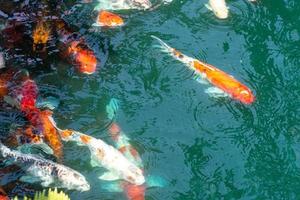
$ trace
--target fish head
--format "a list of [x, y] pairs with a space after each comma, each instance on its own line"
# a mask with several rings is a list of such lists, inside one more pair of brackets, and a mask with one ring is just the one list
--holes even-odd
[[94, 53], [86, 44], [81, 41], [81, 42], [76, 41], [72, 43], [69, 49], [70, 53], [73, 54], [74, 61], [79, 71], [80, 72], [86, 74], [92, 74], [96, 71], [97, 61], [96, 57]]
[[226, 4], [224, 0], [210, 0], [209, 3], [209, 7], [210, 5], [211, 9], [216, 16], [217, 17], [220, 19], [224, 19], [228, 18], [228, 12], [229, 14], [228, 7], [227, 8]]
[[61, 173], [60, 172], [59, 177], [68, 189], [75, 189], [81, 191], [81, 192], [90, 190], [90, 186], [83, 175], [77, 172], [72, 170], [73, 171], [69, 171], [66, 173]]
[[246, 88], [241, 88], [237, 90], [235, 91], [237, 92], [234, 92], [233, 96], [238, 99], [242, 102], [246, 104], [250, 104], [254, 102], [255, 98], [255, 97], [252, 93], [250, 89]]
[[216, 16], [220, 19], [224, 19], [228, 18], [228, 8], [224, 7], [226, 8], [220, 8], [213, 11]]
[[141, 184], [145, 183], [145, 178], [143, 174], [142, 170], [134, 165], [131, 165], [128, 169], [125, 177], [124, 178], [124, 179], [133, 184], [138, 185], [143, 185]]
[[134, 6], [140, 9], [144, 9], [144, 10], [148, 9], [152, 7], [152, 3], [148, 0], [133, 0], [132, 2]]

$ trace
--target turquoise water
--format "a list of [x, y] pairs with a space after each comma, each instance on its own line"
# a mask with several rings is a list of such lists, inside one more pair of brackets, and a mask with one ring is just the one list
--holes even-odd
[[[300, 123], [300, 82], [299, 59], [300, 1], [262, 0], [255, 4], [245, 1], [227, 1], [231, 13], [227, 20], [219, 20], [203, 5], [207, 2], [203, 0], [174, 0], [170, 5], [163, 5], [152, 11], [120, 11], [127, 24], [121, 28], [96, 30], [90, 27], [94, 16], [91, 12], [94, 4], [84, 4], [65, 19], [74, 26], [79, 26], [81, 32], [103, 63], [94, 75], [87, 76], [78, 74], [66, 63], [58, 59], [53, 59], [52, 68], [35, 74], [34, 78], [40, 86], [42, 95], [52, 94], [59, 98], [60, 103], [55, 112], [54, 117], [59, 127], [76, 129], [113, 144], [106, 131], [111, 122], [107, 117], [105, 107], [111, 98], [117, 98], [120, 102], [120, 108], [115, 119], [141, 155], [145, 168], [145, 174], [159, 176], [166, 180], [169, 184], [162, 188], [147, 188], [146, 193], [146, 200], [253, 199], [300, 199]], [[246, 105], [228, 98], [212, 98], [204, 92], [208, 86], [200, 84], [192, 79], [192, 73], [181, 63], [175, 60], [155, 47], [158, 43], [149, 36], [156, 35], [178, 50], [189, 56], [200, 59], [217, 67], [230, 74], [251, 88], [257, 99], [252, 105]], [[87, 192], [65, 191], [73, 199], [126, 199], [125, 194], [104, 191], [101, 186], [106, 183], [96, 178], [104, 171], [100, 168], [92, 168], [89, 163], [89, 153], [87, 149], [71, 143], [64, 143], [64, 163], [79, 171], [86, 176], [91, 185], [91, 190]]]

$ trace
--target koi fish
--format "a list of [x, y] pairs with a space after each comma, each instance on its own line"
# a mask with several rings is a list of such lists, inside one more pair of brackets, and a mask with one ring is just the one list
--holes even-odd
[[85, 41], [80, 35], [81, 34], [71, 31], [70, 28], [66, 26], [68, 25], [62, 20], [57, 20], [57, 31], [59, 39], [61, 43], [60, 48], [62, 57], [67, 57], [70, 62], [71, 63], [76, 66], [78, 70], [82, 73], [88, 74], [92, 74], [96, 71], [97, 61], [95, 54], [88, 46]]
[[[71, 130], [61, 130], [57, 128], [59, 131], [63, 140], [68, 141], [74, 141], [81, 145], [84, 145], [88, 147], [91, 153], [91, 166], [102, 166], [109, 171], [99, 177], [99, 179], [106, 180], [115, 180], [122, 179], [136, 185], [140, 185], [144, 183], [145, 179], [143, 175], [142, 170], [135, 165], [126, 158], [117, 150], [113, 147], [107, 144], [103, 141], [79, 132]], [[54, 124], [54, 120], [52, 118], [53, 122]]]
[[234, 99], [246, 104], [250, 104], [254, 102], [255, 98], [250, 89], [246, 86], [241, 83], [232, 76], [227, 74], [213, 66], [196, 59], [189, 57], [185, 55], [173, 48], [169, 46], [164, 42], [160, 39], [154, 36], [150, 36], [159, 41], [160, 45], [164, 52], [166, 52], [171, 55], [176, 59], [187, 65], [190, 69], [194, 71], [196, 75], [195, 78], [198, 82], [202, 82], [206, 80], [216, 87], [206, 89], [207, 93], [216, 95], [217, 96], [229, 96]]
[[124, 22], [122, 18], [118, 15], [111, 12], [110, 12], [103, 10], [104, 11], [100, 11], [98, 14], [96, 23], [93, 24], [93, 26], [100, 26], [113, 27], [120, 26], [124, 25]]
[[220, 19], [226, 19], [228, 16], [228, 9], [229, 9], [226, 5], [226, 4], [225, 0], [209, 0], [208, 4], [205, 4], [205, 6], [215, 14], [215, 16], [219, 18]]
[[0, 144], [0, 152], [3, 157], [10, 159], [14, 162], [23, 166], [30, 166], [25, 169], [28, 174], [27, 176], [23, 176], [20, 180], [27, 182], [35, 182], [39, 181], [43, 187], [47, 187], [53, 185], [56, 187], [71, 189], [82, 191], [88, 191], [90, 188], [90, 186], [83, 175], [76, 171], [66, 166], [59, 164], [53, 162], [44, 158], [30, 154], [26, 154], [10, 149], [1, 143]]
[[[109, 130], [109, 132], [112, 138], [115, 142], [118, 149], [125, 157], [142, 169], [143, 169], [143, 164], [140, 156], [137, 150], [129, 143], [129, 139], [121, 130], [119, 126], [115, 123], [113, 123]], [[144, 200], [145, 198], [145, 192], [146, 188], [145, 184], [139, 185], [132, 184], [132, 183], [123, 182], [122, 181], [121, 186], [126, 195], [129, 200]]]
[[33, 36], [32, 34], [33, 42], [33, 51], [44, 52], [46, 51], [46, 45], [49, 39], [51, 33], [51, 29], [47, 26], [45, 22], [39, 20], [34, 30], [33, 31]]
[[26, 75], [21, 79], [28, 79], [26, 80], [20, 80], [24, 82], [18, 83], [21, 84], [11, 88], [10, 97], [5, 98], [6, 102], [15, 105], [22, 111], [30, 123], [35, 129], [34, 133], [37, 138], [43, 138], [48, 145], [53, 149], [55, 155], [58, 159], [60, 163], [63, 156], [62, 146], [62, 142], [57, 130], [53, 125], [49, 118], [53, 113], [48, 110], [41, 110], [36, 107], [36, 102], [38, 94], [38, 89], [36, 83]]
[[148, 0], [117, 0], [113, 1], [109, 0], [98, 0], [99, 3], [98, 4], [94, 9], [95, 10], [126, 10], [131, 9], [144, 10], [149, 9], [152, 5], [150, 1]]
[[[164, 180], [157, 178], [159, 177], [154, 177], [148, 176], [147, 179], [146, 184], [138, 185], [133, 184], [128, 182], [120, 182], [120, 184], [112, 184], [104, 186], [107, 190], [119, 192], [122, 191], [126, 194], [128, 200], [145, 200], [145, 193], [146, 187], [162, 187], [165, 185]], [[144, 166], [141, 158], [137, 150], [130, 144], [130, 140], [115, 121], [114, 121], [109, 129], [109, 133], [111, 137], [115, 143], [118, 150], [128, 159], [133, 163], [143, 170]], [[112, 98], [109, 103], [106, 107], [106, 111], [109, 119], [113, 120], [119, 107], [118, 100]]]

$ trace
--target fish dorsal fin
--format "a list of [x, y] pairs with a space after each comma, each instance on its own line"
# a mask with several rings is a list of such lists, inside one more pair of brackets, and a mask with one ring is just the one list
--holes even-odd
[[103, 175], [99, 176], [99, 179], [104, 180], [111, 181], [120, 179], [120, 177], [118, 176], [119, 175], [111, 171], [107, 171], [109, 172], [105, 172]]

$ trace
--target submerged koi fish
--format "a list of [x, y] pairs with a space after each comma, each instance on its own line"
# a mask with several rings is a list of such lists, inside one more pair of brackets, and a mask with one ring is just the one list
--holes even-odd
[[[159, 177], [148, 176], [145, 184], [140, 185], [136, 185], [128, 182], [122, 181], [118, 183], [112, 183], [109, 185], [104, 185], [105, 189], [116, 192], [124, 192], [126, 195], [128, 200], [145, 200], [145, 193], [146, 187], [163, 187], [167, 184], [164, 180]], [[115, 143], [119, 151], [128, 159], [133, 163], [143, 170], [144, 166], [141, 158], [137, 150], [130, 144], [130, 140], [115, 121], [114, 121], [108, 131], [110, 135]], [[113, 120], [119, 107], [118, 100], [112, 98], [109, 103], [106, 107], [106, 111], [110, 120]]]
[[229, 9], [226, 4], [225, 0], [209, 0], [208, 4], [205, 4], [206, 7], [214, 13], [216, 17], [218, 17], [220, 19], [226, 19], [228, 16], [228, 9]]
[[93, 26], [98, 26], [113, 27], [120, 26], [124, 25], [124, 22], [122, 18], [118, 15], [111, 12], [110, 12], [103, 10], [104, 11], [100, 11], [97, 17], [97, 19], [96, 23], [93, 24]]
[[101, 166], [109, 170], [98, 178], [100, 179], [107, 180], [115, 180], [122, 179], [136, 185], [140, 185], [144, 183], [145, 179], [143, 175], [142, 170], [135, 165], [126, 158], [117, 150], [113, 147], [107, 144], [103, 141], [73, 130], [61, 130], [57, 128], [59, 131], [63, 140], [68, 141], [74, 141], [79, 144], [84, 145], [88, 147], [91, 153], [91, 166]]
[[117, 0], [113, 1], [109, 0], [98, 0], [99, 4], [93, 9], [96, 10], [126, 10], [131, 9], [144, 10], [149, 9], [152, 5], [150, 1], [148, 0]]
[[[113, 123], [109, 130], [109, 132], [112, 138], [115, 142], [119, 151], [128, 159], [142, 169], [143, 169], [143, 164], [140, 156], [137, 150], [129, 143], [129, 139], [121, 130], [119, 126], [115, 123]], [[144, 200], [145, 198], [145, 192], [146, 188], [145, 184], [141, 185], [137, 185], [130, 183], [124, 182], [120, 184], [122, 185], [121, 186], [126, 195], [129, 200]]]
[[51, 29], [47, 26], [45, 22], [39, 20], [34, 30], [33, 31], [33, 36], [32, 34], [33, 42], [33, 51], [43, 52], [46, 51], [46, 45], [49, 39], [51, 33]]
[[195, 79], [201, 82], [205, 79], [217, 88], [209, 88], [206, 93], [210, 93], [218, 95], [228, 95], [232, 98], [246, 104], [250, 104], [254, 102], [255, 98], [250, 89], [231, 76], [213, 66], [196, 59], [189, 57], [185, 55], [173, 48], [169, 46], [164, 42], [160, 39], [154, 36], [150, 36], [159, 41], [164, 51], [168, 53], [178, 60], [185, 64], [192, 70], [196, 73]]
[[[60, 163], [63, 156], [62, 146], [62, 142], [60, 136], [58, 132], [49, 119], [49, 116], [52, 116], [52, 112], [48, 110], [41, 110], [36, 107], [36, 102], [38, 94], [38, 89], [36, 83], [28, 77], [29, 75], [23, 77], [21, 81], [20, 85], [15, 86], [10, 89], [11, 90], [10, 96], [6, 96], [5, 100], [9, 103], [19, 108], [24, 114], [30, 123], [34, 128], [34, 133], [36, 136], [36, 140], [40, 138], [44, 139], [47, 144], [53, 149], [55, 155], [58, 159]], [[32, 131], [32, 129], [28, 129], [27, 131]]]
[[88, 46], [83, 38], [84, 37], [81, 37], [79, 33], [76, 33], [70, 30], [70, 29], [67, 25], [63, 20], [58, 20], [56, 23], [58, 36], [61, 43], [61, 49], [60, 47], [62, 57], [67, 57], [70, 62], [71, 63], [77, 67], [77, 68], [81, 73], [90, 74], [94, 73], [96, 71], [97, 61], [95, 54]]
[[28, 174], [29, 175], [21, 177], [21, 180], [27, 182], [32, 182], [41, 181], [41, 185], [44, 187], [52, 186], [83, 191], [88, 191], [90, 188], [90, 186], [83, 175], [76, 171], [66, 166], [52, 162], [52, 161], [30, 154], [24, 154], [20, 152], [10, 149], [0, 143], [0, 152], [3, 157], [6, 158], [12, 159], [15, 163], [20, 164], [23, 166], [30, 166], [25, 169]]

